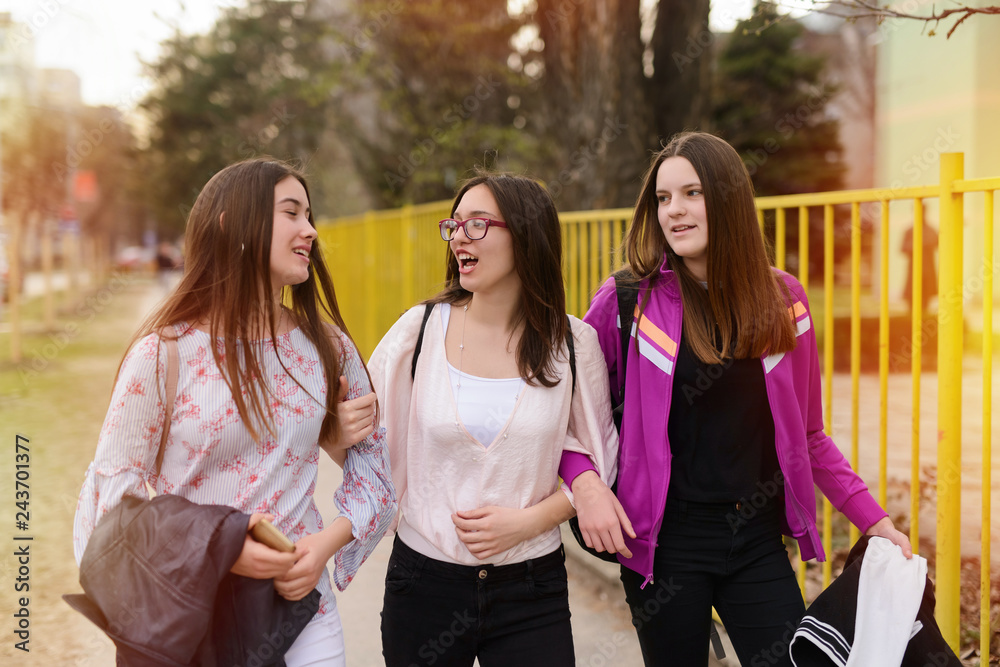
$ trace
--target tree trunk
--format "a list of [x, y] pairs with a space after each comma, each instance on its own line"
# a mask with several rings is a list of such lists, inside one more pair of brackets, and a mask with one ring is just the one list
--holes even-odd
[[630, 206], [634, 202], [651, 144], [650, 111], [644, 94], [639, 0], [538, 0], [536, 19], [545, 46], [543, 56], [545, 70], [542, 80], [544, 118], [539, 129], [553, 139], [557, 166], [547, 179], [550, 190], [563, 210]]
[[709, 0], [659, 0], [654, 30], [650, 46], [653, 53], [654, 72], [649, 82], [648, 94], [653, 112], [655, 131], [662, 141], [676, 133], [685, 130], [708, 130], [714, 34], [709, 30]]

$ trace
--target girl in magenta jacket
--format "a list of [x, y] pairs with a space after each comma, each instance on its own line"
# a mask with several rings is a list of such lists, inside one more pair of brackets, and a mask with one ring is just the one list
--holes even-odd
[[717, 609], [743, 665], [787, 663], [787, 646], [805, 608], [781, 536], [795, 536], [803, 559], [825, 559], [816, 523], [814, 484], [863, 532], [889, 538], [911, 556], [910, 546], [823, 429], [819, 369], [813, 325], [804, 289], [792, 276], [770, 267], [756, 217], [751, 180], [737, 152], [723, 140], [703, 132], [677, 135], [655, 158], [646, 176], [626, 238], [626, 254], [640, 291], [636, 311], [619, 317], [613, 278], [599, 289], [584, 320], [596, 329], [606, 360], [613, 393], [621, 386], [620, 325], [632, 327], [625, 379], [616, 507], [582, 456], [565, 453], [560, 471], [579, 496], [588, 485], [604, 504], [578, 505], [582, 523], [589, 509], [613, 524], [625, 510], [636, 536], [623, 535], [630, 559], [614, 544], [594, 544], [598, 550], [618, 551], [623, 584], [646, 664], [707, 665], [712, 606]]

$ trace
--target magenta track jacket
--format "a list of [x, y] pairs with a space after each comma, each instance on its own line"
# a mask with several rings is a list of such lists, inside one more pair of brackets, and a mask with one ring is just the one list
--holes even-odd
[[[803, 560], [826, 560], [816, 522], [815, 483], [838, 510], [863, 531], [887, 515], [823, 428], [820, 373], [815, 335], [804, 289], [794, 277], [776, 269], [792, 293], [789, 313], [797, 325], [797, 345], [793, 351], [762, 357], [767, 392], [775, 427], [776, 451], [782, 475], [760, 483], [760, 494], [773, 496], [782, 482], [785, 502], [784, 533], [797, 539]], [[671, 467], [668, 423], [676, 358], [682, 331], [682, 304], [678, 277], [664, 265], [641, 321], [635, 322], [639, 307], [628, 321], [639, 333], [629, 343], [625, 391], [625, 406], [621, 431], [617, 494], [636, 532], [636, 539], [624, 538], [634, 557], [628, 560], [619, 555], [619, 562], [652, 581], [654, 550], [664, 511]], [[599, 289], [584, 320], [596, 329], [608, 368], [611, 388], [618, 388], [621, 370], [618, 308], [613, 277], [608, 279]], [[593, 466], [586, 455], [566, 452], [559, 471], [566, 482]], [[744, 520], [753, 517], [753, 497], [741, 509]], [[642, 282], [640, 296], [646, 288], [647, 281]], [[684, 391], [698, 391], [697, 385]]]

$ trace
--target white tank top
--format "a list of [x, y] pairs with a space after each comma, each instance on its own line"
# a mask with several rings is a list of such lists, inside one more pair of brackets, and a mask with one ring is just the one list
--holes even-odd
[[[494, 441], [507, 422], [519, 396], [524, 383], [523, 378], [482, 378], [461, 371], [448, 362], [452, 393], [458, 409], [459, 418], [467, 431], [485, 447]], [[446, 335], [450, 318], [450, 304], [441, 304], [442, 334]]]

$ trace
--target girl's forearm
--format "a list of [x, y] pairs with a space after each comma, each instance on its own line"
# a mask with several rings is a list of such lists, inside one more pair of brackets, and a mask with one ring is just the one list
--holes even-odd
[[539, 535], [565, 522], [575, 514], [575, 510], [563, 490], [558, 490], [541, 502], [527, 509], [530, 529], [532, 537]]
[[328, 526], [319, 533], [317, 541], [323, 551], [324, 560], [327, 561], [334, 556], [334, 554], [353, 540], [352, 527], [351, 521], [344, 516], [339, 516]]

